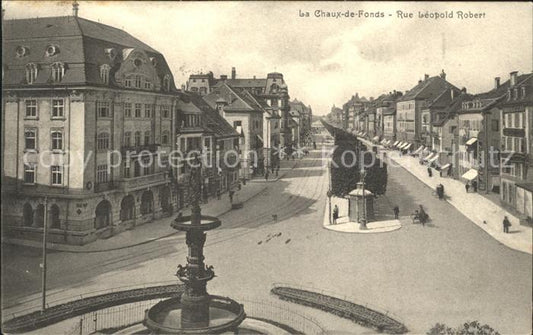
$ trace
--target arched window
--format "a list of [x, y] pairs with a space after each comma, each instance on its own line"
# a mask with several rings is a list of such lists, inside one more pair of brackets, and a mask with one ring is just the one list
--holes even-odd
[[163, 131], [161, 138], [161, 143], [164, 145], [168, 145], [169, 143], [169, 132], [167, 131]]
[[163, 89], [168, 92], [169, 90], [170, 92], [170, 77], [167, 73], [163, 79]]
[[109, 78], [110, 66], [107, 64], [105, 64], [100, 67], [100, 76], [102, 83], [107, 84], [109, 84]]
[[53, 63], [51, 67], [52, 71], [51, 76], [52, 74], [52, 81], [56, 82], [60, 82], [62, 80], [65, 73], [65, 66], [63, 63], [57, 62], [55, 63]]
[[50, 207], [49, 218], [49, 222], [48, 224], [50, 228], [60, 229], [60, 212], [59, 207], [55, 204], [54, 204]]
[[124, 146], [128, 147], [131, 146], [131, 131], [130, 133], [129, 131], [124, 133]]
[[280, 87], [276, 84], [272, 84], [271, 87], [271, 92], [273, 93], [277, 93], [277, 92], [279, 88]]
[[141, 144], [141, 134], [138, 130], [137, 132], [135, 132], [134, 140], [135, 142], [135, 146], [140, 146]]
[[29, 84], [33, 84], [35, 81], [37, 77], [38, 72], [38, 68], [36, 64], [32, 63], [30, 63], [26, 65], [26, 82]]
[[23, 207], [23, 225], [27, 227], [31, 227], [33, 223], [33, 211], [32, 207], [29, 203], [25, 203]]
[[101, 132], [103, 133], [99, 133], [97, 137], [97, 150], [102, 150], [109, 149], [110, 140], [110, 136], [109, 133], [105, 132]]

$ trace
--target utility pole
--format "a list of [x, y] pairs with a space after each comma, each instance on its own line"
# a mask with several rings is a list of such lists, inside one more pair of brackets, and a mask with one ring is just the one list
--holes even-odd
[[43, 239], [43, 247], [42, 254], [43, 252], [42, 275], [42, 302], [41, 313], [44, 313], [46, 309], [46, 284], [47, 262], [47, 254], [46, 250], [47, 242], [47, 237], [48, 215], [48, 197], [45, 195], [44, 214]]

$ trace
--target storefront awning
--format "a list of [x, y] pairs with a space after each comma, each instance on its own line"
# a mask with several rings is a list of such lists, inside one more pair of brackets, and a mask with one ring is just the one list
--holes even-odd
[[399, 143], [399, 141], [395, 141], [393, 145], [393, 146], [397, 146]]
[[379, 136], [375, 136], [373, 139], [373, 141], [377, 141], [375, 142], [379, 141]]
[[408, 150], [412, 145], [413, 144], [409, 143], [402, 149], [404, 150]]
[[380, 143], [384, 145], [387, 141], [386, 139], [382, 139], [382, 141]]
[[470, 138], [466, 143], [467, 146], [470, 146], [476, 143], [477, 142], [477, 138], [473, 137], [474, 138]]
[[431, 153], [426, 157], [425, 156], [424, 160], [428, 161], [432, 159], [438, 155], [435, 153]]
[[449, 164], [445, 164], [445, 165], [441, 167], [441, 170], [449, 169], [448, 168], [452, 165], [448, 163]]
[[438, 159], [439, 155], [437, 154], [435, 154], [435, 156], [428, 160], [428, 163], [432, 163]]
[[478, 177], [478, 171], [475, 169], [471, 169], [466, 172], [466, 173], [462, 175], [462, 178], [466, 179], [470, 181]]
[[421, 151], [425, 149], [425, 148], [424, 146], [420, 146], [418, 149], [413, 152], [413, 154], [417, 154], [421, 152]]

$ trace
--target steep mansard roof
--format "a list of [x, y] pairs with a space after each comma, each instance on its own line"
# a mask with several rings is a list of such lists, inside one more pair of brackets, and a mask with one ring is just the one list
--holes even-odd
[[[4, 21], [3, 61], [4, 74], [3, 85], [10, 87], [18, 87], [26, 85], [25, 66], [30, 63], [36, 64], [39, 68], [38, 75], [32, 87], [50, 86], [50, 64], [57, 62], [64, 63], [66, 68], [65, 74], [58, 86], [73, 85], [102, 85], [100, 78], [100, 66], [106, 64], [111, 66], [109, 87], [114, 85], [113, 74], [120, 66], [121, 62], [134, 50], [145, 53], [160, 80], [168, 75], [170, 79], [171, 92], [176, 90], [171, 72], [164, 56], [151, 47], [123, 30], [75, 16], [36, 18], [8, 20]], [[52, 45], [58, 48], [58, 52], [51, 56], [46, 54], [46, 49]], [[21, 47], [25, 47], [25, 53], [22, 57], [17, 52]], [[107, 51], [112, 50], [113, 57]]]

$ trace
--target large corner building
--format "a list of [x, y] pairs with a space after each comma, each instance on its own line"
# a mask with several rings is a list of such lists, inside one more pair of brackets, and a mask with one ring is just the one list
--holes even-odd
[[177, 200], [168, 166], [168, 156], [175, 138], [175, 111], [179, 98], [170, 69], [163, 55], [122, 30], [81, 18], [75, 12], [73, 16], [9, 20], [3, 21], [3, 99], [2, 106], [3, 162], [2, 166], [3, 188], [3, 228], [5, 233], [14, 238], [41, 238], [46, 214], [49, 241], [58, 243], [83, 244], [99, 238], [103, 238], [171, 213]]

